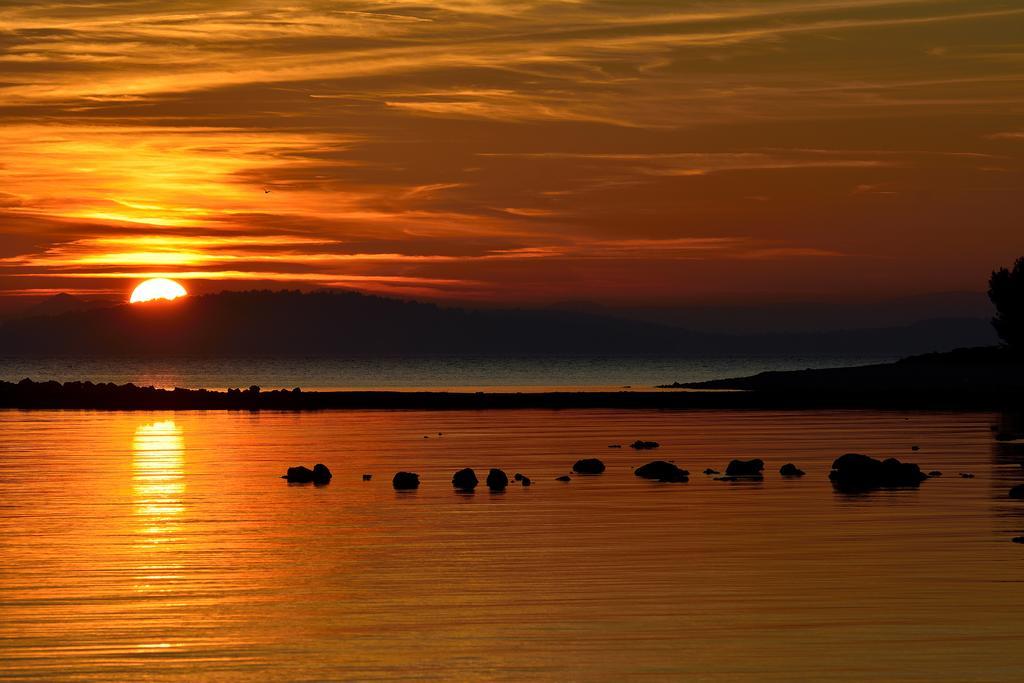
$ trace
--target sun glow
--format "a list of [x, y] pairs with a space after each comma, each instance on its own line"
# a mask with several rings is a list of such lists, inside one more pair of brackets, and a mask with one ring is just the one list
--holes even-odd
[[130, 298], [130, 303], [140, 303], [159, 299], [172, 300], [181, 297], [186, 296], [187, 292], [183, 286], [172, 280], [165, 278], [155, 278], [144, 281], [134, 289]]

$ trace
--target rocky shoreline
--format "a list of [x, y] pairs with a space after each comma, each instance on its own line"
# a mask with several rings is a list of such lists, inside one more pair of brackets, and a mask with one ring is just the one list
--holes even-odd
[[883, 371], [874, 382], [827, 381], [831, 372], [857, 376], [859, 371], [877, 373], [875, 365], [865, 369], [855, 368], [787, 373], [766, 373], [755, 377], [681, 386], [684, 390], [655, 390], [550, 392], [343, 391], [262, 390], [258, 387], [220, 391], [201, 389], [164, 389], [126, 384], [21, 380], [16, 383], [0, 381], [0, 409], [180, 410], [290, 410], [371, 409], [420, 410], [579, 409], [662, 409], [667, 410], [718, 409], [801, 410], [835, 408], [995, 410], [1024, 408], [1024, 377], [1018, 383], [1016, 374], [1003, 372], [989, 382], [987, 376], [975, 376], [976, 382], [955, 381], [959, 374], [947, 383], [923, 382], [896, 382]]

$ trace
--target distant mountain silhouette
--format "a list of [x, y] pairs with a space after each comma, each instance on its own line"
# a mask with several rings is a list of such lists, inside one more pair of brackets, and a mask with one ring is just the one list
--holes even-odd
[[38, 316], [51, 316], [71, 312], [76, 312], [109, 306], [110, 301], [99, 301], [85, 298], [62, 292], [47, 298], [17, 313], [18, 318]]
[[265, 356], [597, 354], [663, 354], [680, 355], [860, 353], [865, 354], [902, 354], [944, 350], [952, 347], [991, 344], [995, 336], [984, 319], [955, 319], [928, 321], [905, 327], [818, 334], [725, 335], [696, 332], [669, 325], [580, 312], [552, 310], [469, 310], [348, 292], [249, 291], [195, 296], [171, 302], [125, 305], [13, 319], [0, 326], [0, 355], [100, 356], [201, 355], [227, 357]]
[[866, 302], [795, 302], [695, 305], [637, 306], [629, 308], [605, 306], [586, 301], [555, 304], [551, 308], [662, 324], [707, 332], [737, 335], [771, 333], [819, 333], [829, 331], [899, 327], [923, 321], [947, 318], [991, 318], [992, 305], [985, 293], [980, 292], [950, 292], [905, 296]]

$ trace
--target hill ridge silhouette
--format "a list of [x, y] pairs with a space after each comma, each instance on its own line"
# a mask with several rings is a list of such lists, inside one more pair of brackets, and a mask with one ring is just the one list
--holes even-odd
[[674, 326], [588, 313], [546, 309], [468, 309], [347, 291], [249, 290], [190, 296], [180, 300], [118, 305], [10, 320], [0, 326], [0, 353], [8, 355], [93, 356], [303, 356], [316, 357], [410, 355], [653, 354], [700, 355], [792, 353], [801, 354], [846, 352], [902, 354], [942, 350], [956, 346], [982, 345], [993, 341], [987, 321], [970, 319], [927, 321], [903, 327], [821, 333], [738, 335], [698, 332]]

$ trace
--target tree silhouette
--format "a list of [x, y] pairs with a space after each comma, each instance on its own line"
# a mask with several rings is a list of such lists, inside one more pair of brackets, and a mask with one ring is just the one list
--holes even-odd
[[988, 295], [996, 309], [996, 314], [992, 320], [996, 332], [1006, 345], [1016, 350], [1024, 350], [1024, 256], [1017, 259], [1011, 269], [1003, 268], [992, 272], [989, 282]]

